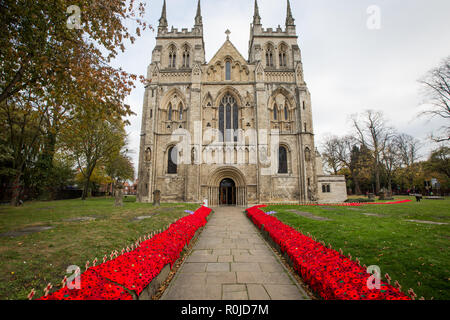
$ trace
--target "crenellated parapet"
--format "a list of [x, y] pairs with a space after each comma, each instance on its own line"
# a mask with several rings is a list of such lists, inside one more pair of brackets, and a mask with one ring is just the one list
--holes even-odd
[[202, 38], [203, 36], [203, 29], [197, 26], [189, 30], [188, 28], [182, 28], [181, 31], [177, 28], [172, 27], [170, 31], [166, 30], [168, 29], [163, 29], [158, 32], [157, 39], [160, 38], [170, 39], [171, 38]]
[[260, 36], [263, 37], [292, 37], [296, 39], [298, 38], [295, 29], [293, 31], [291, 28], [287, 27], [283, 29], [280, 25], [276, 28], [265, 28], [255, 29], [253, 32], [253, 36], [256, 37]]

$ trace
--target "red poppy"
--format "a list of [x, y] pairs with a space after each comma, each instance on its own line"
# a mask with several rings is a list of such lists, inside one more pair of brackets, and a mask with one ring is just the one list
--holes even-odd
[[326, 247], [292, 228], [284, 224], [274, 217], [266, 214], [258, 208], [265, 207], [264, 205], [250, 208], [246, 210], [248, 216], [254, 224], [260, 228], [263, 224], [265, 230], [269, 233], [270, 237], [279, 245], [282, 252], [287, 254], [294, 264], [294, 268], [307, 284], [324, 299], [367, 299], [371, 300], [380, 299], [409, 299], [407, 296], [388, 284], [382, 283], [382, 290], [369, 290], [366, 284], [369, 276], [365, 270], [355, 262], [335, 251]]
[[70, 290], [66, 288], [61, 289], [45, 297], [40, 300], [131, 300], [133, 296], [123, 288], [136, 292], [138, 296], [143, 290], [161, 271], [168, 263], [172, 267], [179, 257], [184, 247], [189, 244], [198, 229], [207, 223], [206, 218], [211, 212], [211, 209], [202, 206], [193, 214], [182, 218], [173, 224], [165, 231], [143, 242], [134, 250], [97, 266], [89, 268], [81, 276], [81, 282], [82, 288], [79, 290]]

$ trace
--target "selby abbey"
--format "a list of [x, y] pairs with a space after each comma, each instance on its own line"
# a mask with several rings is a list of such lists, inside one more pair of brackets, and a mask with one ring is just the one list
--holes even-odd
[[209, 206], [226, 205], [244, 206], [260, 203], [271, 203], [340, 202], [346, 200], [346, 185], [344, 176], [327, 176], [323, 174], [321, 158], [315, 147], [313, 126], [311, 97], [305, 81], [300, 47], [289, 0], [284, 28], [263, 28], [258, 4], [255, 0], [253, 20], [250, 27], [250, 36], [247, 60], [230, 41], [228, 29], [226, 40], [210, 61], [206, 61], [200, 0], [199, 0], [193, 29], [168, 29], [166, 2], [164, 2], [151, 62], [146, 75], [151, 81], [145, 90], [142, 120], [138, 177], [138, 202], [153, 202], [155, 193], [159, 193], [161, 202], [190, 202], [197, 203], [207, 199]]

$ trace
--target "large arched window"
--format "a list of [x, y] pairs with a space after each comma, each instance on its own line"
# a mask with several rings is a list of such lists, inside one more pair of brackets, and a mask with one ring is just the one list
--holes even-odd
[[177, 172], [177, 151], [176, 147], [170, 147], [168, 151], [168, 165], [167, 170], [168, 174], [176, 174]]
[[287, 174], [288, 172], [288, 162], [287, 151], [286, 147], [282, 146], [280, 146], [279, 149], [279, 166], [278, 173], [281, 174]]
[[219, 129], [223, 137], [226, 142], [232, 141], [232, 137], [234, 137], [234, 141], [237, 141], [237, 136], [233, 136], [239, 127], [239, 120], [238, 107], [237, 103], [235, 99], [232, 95], [228, 94], [222, 98], [219, 108]]
[[267, 47], [266, 52], [266, 66], [271, 67], [275, 66], [274, 65], [273, 60], [273, 50], [274, 52], [273, 46], [269, 44]]
[[181, 65], [185, 68], [189, 68], [190, 66], [190, 51], [188, 46], [186, 44], [183, 48], [183, 65]]
[[231, 80], [231, 63], [230, 61], [226, 61], [225, 66], [226, 66], [225, 70], [226, 68], [226, 75], [225, 73], [226, 78], [224, 79], [229, 80]]
[[176, 66], [176, 47], [173, 45], [172, 44], [169, 48], [169, 68], [175, 68]]

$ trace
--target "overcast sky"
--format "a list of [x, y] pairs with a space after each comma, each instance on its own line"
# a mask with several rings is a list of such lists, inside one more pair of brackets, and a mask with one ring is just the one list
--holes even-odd
[[[429, 70], [438, 65], [450, 52], [450, 0], [444, 0], [291, 0], [291, 5], [297, 28], [299, 46], [302, 51], [305, 78], [312, 96], [313, 120], [318, 148], [324, 137], [331, 134], [342, 135], [350, 132], [349, 115], [371, 108], [383, 111], [386, 117], [397, 130], [427, 141], [428, 134], [445, 124], [442, 120], [417, 119], [423, 100], [417, 80]], [[225, 30], [231, 30], [230, 39], [244, 57], [248, 59], [248, 46], [250, 27], [253, 15], [254, 0], [202, 0], [202, 11], [207, 62], [211, 59], [226, 39]], [[114, 63], [132, 74], [145, 75], [155, 43], [156, 32], [146, 31], [133, 45], [129, 45], [124, 53]], [[130, 117], [131, 125], [127, 129], [130, 141], [129, 149], [133, 151], [132, 156], [137, 169], [144, 88], [139, 84], [126, 101], [137, 115]], [[169, 28], [192, 28], [198, 0], [167, 0], [167, 16]], [[286, 16], [286, 0], [258, 0], [263, 27], [284, 27]], [[163, 0], [154, 0], [147, 3], [146, 19], [157, 29]], [[373, 4], [381, 10], [380, 29], [368, 29], [367, 22], [371, 15], [366, 12]], [[428, 142], [422, 153], [427, 153], [432, 146]]]

